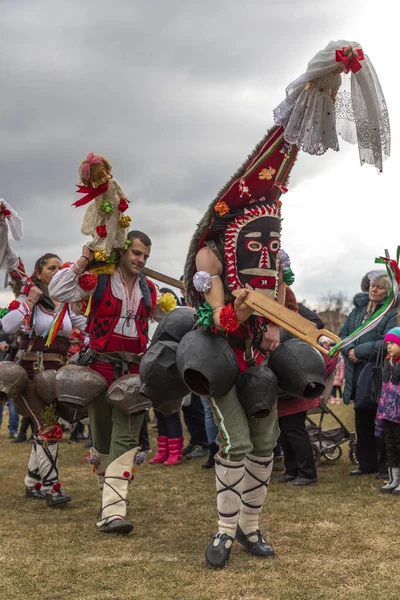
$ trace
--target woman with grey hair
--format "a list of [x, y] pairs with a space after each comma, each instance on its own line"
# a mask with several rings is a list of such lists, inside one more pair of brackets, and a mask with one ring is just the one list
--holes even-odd
[[[367, 362], [373, 361], [386, 333], [396, 325], [397, 311], [398, 302], [381, 320], [376, 327], [359, 338], [351, 345], [344, 348], [343, 353], [345, 361], [345, 387], [343, 397], [344, 403], [348, 404], [356, 399], [357, 386], [360, 374]], [[382, 461], [378, 461], [378, 450], [376, 438], [374, 434], [377, 405], [371, 400], [368, 404], [368, 398], [366, 403], [359, 407], [355, 404], [355, 422], [357, 437], [357, 456], [359, 468], [349, 474], [356, 476], [375, 472], [379, 469], [383, 473], [386, 469]], [[354, 307], [344, 324], [339, 335], [343, 339], [362, 324], [383, 305], [390, 288], [390, 282], [388, 277], [385, 273], [372, 276], [368, 291], [356, 294], [353, 301]]]

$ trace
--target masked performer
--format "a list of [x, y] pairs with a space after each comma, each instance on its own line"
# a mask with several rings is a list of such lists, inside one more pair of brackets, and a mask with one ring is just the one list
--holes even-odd
[[57, 405], [47, 403], [39, 393], [37, 378], [45, 370], [57, 370], [66, 363], [68, 350], [67, 340], [74, 326], [83, 331], [86, 325], [86, 319], [68, 310], [64, 314], [56, 337], [48, 347], [45, 338], [54, 320], [59, 305], [49, 297], [48, 287], [52, 279], [61, 266], [61, 260], [56, 254], [48, 253], [37, 259], [33, 275], [24, 286], [21, 275], [24, 271], [21, 261], [11, 275], [13, 282], [13, 290], [17, 299], [10, 304], [8, 313], [2, 317], [1, 322], [4, 331], [9, 334], [20, 333], [19, 349], [15, 361], [24, 367], [29, 377], [29, 386], [20, 398], [15, 398], [15, 405], [18, 412], [25, 417], [32, 417], [35, 430], [35, 436], [28, 465], [28, 473], [25, 478], [26, 494], [30, 499], [45, 499], [49, 506], [59, 506], [71, 500], [70, 496], [62, 491], [58, 471], [58, 443], [62, 435], [62, 430], [57, 420]]
[[275, 123], [285, 128], [285, 140], [309, 154], [318, 155], [325, 153], [328, 149], [339, 150], [338, 134], [347, 142], [358, 145], [361, 165], [368, 163], [381, 170], [383, 161], [390, 156], [390, 127], [387, 107], [378, 77], [370, 60], [358, 43], [341, 40], [330, 42], [325, 48], [317, 53], [308, 64], [306, 72], [290, 83], [286, 89], [286, 97], [274, 111]]
[[[151, 241], [147, 235], [139, 231], [132, 231], [127, 235], [131, 246], [120, 253], [117, 266], [112, 273], [96, 275], [84, 271], [93, 258], [93, 253], [87, 246], [83, 247], [82, 256], [68, 268], [58, 272], [51, 285], [51, 294], [60, 301], [73, 302], [87, 300], [92, 295], [88, 329], [90, 353], [89, 367], [104, 376], [109, 386], [122, 375], [129, 373], [138, 374], [140, 358], [147, 350], [148, 322], [150, 318], [160, 319], [165, 313], [158, 302], [158, 293], [154, 284], [141, 273], [151, 252]], [[93, 445], [89, 461], [95, 469], [102, 492], [102, 503], [97, 524], [103, 533], [129, 533], [133, 527], [131, 522], [125, 518], [129, 482], [133, 477], [134, 465], [144, 459], [143, 454], [138, 453], [139, 435], [145, 414], [144, 411], [128, 415], [115, 406], [110, 406], [105, 394], [88, 406]]]
[[[282, 127], [275, 127], [267, 134], [248, 159], [209, 207], [192, 240], [185, 268], [185, 287], [189, 304], [199, 308], [208, 306], [211, 311], [215, 334], [225, 336], [235, 355], [241, 372], [245, 372], [249, 366], [262, 363], [266, 353], [272, 352], [279, 345], [279, 328], [262, 317], [255, 314], [242, 302], [247, 286], [284, 305], [284, 286], [280, 261], [281, 214], [280, 196], [296, 157], [297, 148], [286, 144]], [[273, 463], [273, 451], [279, 434], [275, 400], [268, 416], [261, 418], [247, 416], [234, 386], [226, 396], [209, 398], [219, 429], [219, 451], [215, 459], [217, 493], [218, 531], [212, 538], [206, 550], [206, 565], [212, 568], [223, 568], [228, 560], [235, 537], [251, 554], [264, 557], [273, 556], [274, 552], [261, 533], [259, 527], [259, 517], [265, 500]], [[233, 290], [245, 290], [235, 299], [232, 295]], [[286, 254], [285, 270], [291, 268]]]

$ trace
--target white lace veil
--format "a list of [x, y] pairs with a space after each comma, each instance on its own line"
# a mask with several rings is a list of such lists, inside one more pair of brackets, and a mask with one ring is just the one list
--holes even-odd
[[[381, 170], [383, 161], [390, 156], [390, 126], [387, 106], [379, 80], [369, 57], [364, 52], [364, 59], [360, 61], [362, 68], [355, 73], [342, 74], [342, 85], [337, 94], [335, 106], [337, 131], [345, 141], [354, 144], [358, 144], [361, 164], [368, 163]], [[306, 72], [289, 84], [286, 90], [287, 97], [295, 92], [299, 86], [303, 86], [308, 82], [327, 74], [340, 67], [341, 63], [336, 61], [336, 51], [350, 46], [355, 50], [361, 49], [360, 43], [340, 40], [330, 42], [325, 48], [316, 54], [308, 64]]]

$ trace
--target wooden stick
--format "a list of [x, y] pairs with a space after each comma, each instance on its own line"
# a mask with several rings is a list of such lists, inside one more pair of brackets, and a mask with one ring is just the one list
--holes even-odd
[[[321, 336], [327, 337], [336, 343], [340, 342], [340, 339], [334, 334], [325, 329], [317, 329], [316, 325], [307, 319], [278, 303], [267, 298], [258, 292], [248, 290], [243, 302], [260, 314], [304, 341], [310, 344], [322, 353], [327, 355], [330, 352], [317, 343]], [[232, 293], [236, 298], [242, 290], [236, 290]]]
[[183, 282], [175, 279], [146, 267], [143, 269], [143, 273], [147, 276], [156, 280], [162, 282], [179, 289], [183, 291], [184, 287]]

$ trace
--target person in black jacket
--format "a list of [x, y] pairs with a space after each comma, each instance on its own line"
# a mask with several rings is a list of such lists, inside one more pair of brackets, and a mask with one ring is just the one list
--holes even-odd
[[[345, 386], [343, 396], [344, 403], [348, 404], [356, 398], [358, 379], [366, 363], [374, 360], [379, 347], [386, 333], [396, 325], [397, 315], [397, 306], [387, 312], [375, 328], [361, 336], [354, 343], [344, 348], [343, 352], [345, 363]], [[368, 397], [362, 405], [355, 404], [355, 422], [357, 437], [357, 456], [359, 468], [349, 473], [354, 476], [377, 472], [385, 474], [386, 468], [384, 457], [384, 448], [377, 449], [377, 439], [374, 434], [376, 410], [377, 406], [368, 402]], [[388, 294], [390, 286], [389, 278], [384, 274], [379, 274], [372, 278], [368, 292], [359, 293], [354, 298], [354, 308], [346, 320], [339, 334], [342, 340], [346, 337], [363, 323], [382, 306]]]

